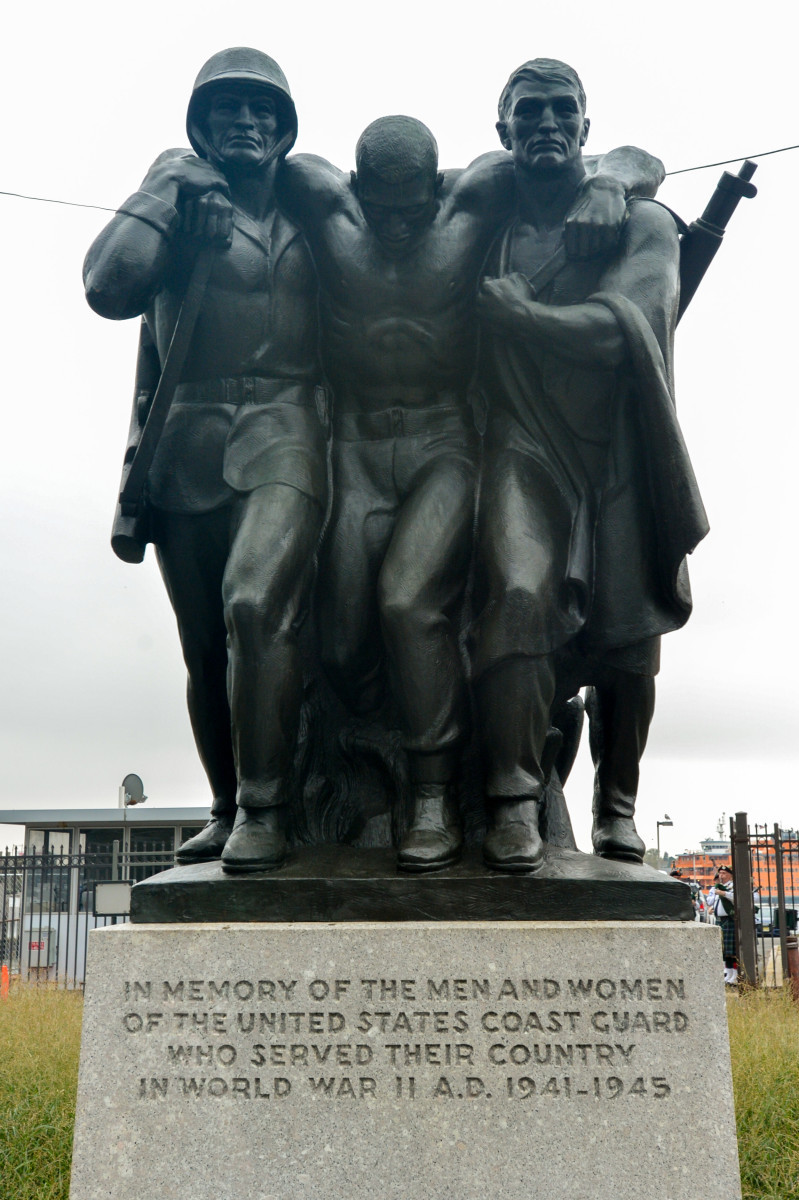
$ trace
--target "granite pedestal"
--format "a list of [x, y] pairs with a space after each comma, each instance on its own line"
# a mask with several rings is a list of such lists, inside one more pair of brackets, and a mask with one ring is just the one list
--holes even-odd
[[504, 922], [257, 923], [126, 925], [90, 933], [71, 1199], [76, 1200], [372, 1200], [486, 1200], [550, 1200], [635, 1200], [650, 1192], [662, 1200], [691, 1200], [709, 1189], [718, 1200], [740, 1200], [739, 1182], [718, 929], [681, 922]]

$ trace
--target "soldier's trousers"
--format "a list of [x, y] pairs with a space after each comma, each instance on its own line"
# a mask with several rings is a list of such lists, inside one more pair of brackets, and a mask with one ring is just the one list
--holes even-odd
[[440, 407], [423, 410], [394, 409], [370, 414], [343, 413], [337, 419], [333, 448], [333, 511], [321, 555], [318, 587], [322, 660], [333, 686], [353, 710], [366, 712], [377, 695], [385, 658], [414, 778], [426, 782], [447, 781], [452, 775], [457, 747], [464, 737], [467, 719], [466, 683], [458, 643], [458, 623], [468, 575], [472, 540], [479, 446], [468, 409]]
[[473, 630], [476, 702], [486, 773], [486, 793], [489, 798], [540, 797], [545, 782], [542, 761], [547, 733], [562, 704], [587, 684], [594, 689], [589, 709], [592, 751], [596, 768], [596, 799], [603, 811], [630, 816], [638, 786], [638, 769], [654, 707], [654, 678], [659, 662], [659, 638], [592, 654], [582, 639], [588, 601], [578, 588], [567, 586], [572, 517], [563, 495], [534, 458], [512, 449], [487, 451], [479, 524], [477, 595], [480, 608]]
[[188, 705], [195, 739], [215, 796], [213, 811], [219, 815], [233, 811], [237, 802], [245, 807], [272, 806], [285, 802], [284, 783], [291, 766], [298, 728], [302, 695], [302, 677], [297, 635], [308, 606], [313, 577], [314, 555], [323, 520], [320, 503], [292, 486], [267, 483], [213, 511], [194, 515], [155, 513], [156, 556], [176, 615], [188, 677]]

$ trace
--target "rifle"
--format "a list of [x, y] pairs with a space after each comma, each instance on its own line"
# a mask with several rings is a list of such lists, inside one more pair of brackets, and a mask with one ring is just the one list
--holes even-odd
[[194, 263], [166, 356], [145, 421], [142, 426], [142, 414], [148, 403], [154, 378], [153, 359], [155, 348], [149, 335], [143, 326], [137, 363], [137, 383], [127, 449], [124, 459], [119, 497], [112, 530], [111, 542], [114, 552], [124, 561], [137, 563], [143, 560], [148, 536], [146, 503], [144, 493], [148, 475], [178, 385], [209, 278], [213, 259], [213, 248], [205, 247], [199, 251]]
[[753, 198], [757, 193], [757, 188], [750, 181], [757, 167], [755, 162], [746, 159], [736, 176], [725, 170], [702, 215], [690, 225], [680, 242], [680, 279], [681, 291], [677, 320], [679, 321], [692, 298], [721, 244], [726, 227], [742, 197]]

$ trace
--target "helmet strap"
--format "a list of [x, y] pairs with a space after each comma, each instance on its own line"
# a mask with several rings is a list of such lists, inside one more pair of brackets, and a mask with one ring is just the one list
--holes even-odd
[[[290, 149], [295, 139], [295, 135], [290, 130], [279, 139], [265, 157], [264, 161], [260, 164], [260, 168], [266, 168], [279, 157]], [[205, 136], [201, 133], [201, 145], [207, 160], [222, 171], [224, 165], [222, 160], [218, 156]]]
[[269, 165], [276, 159], [287, 152], [291, 147], [296, 137], [289, 130], [275, 145], [270, 151], [267, 156], [264, 165]]

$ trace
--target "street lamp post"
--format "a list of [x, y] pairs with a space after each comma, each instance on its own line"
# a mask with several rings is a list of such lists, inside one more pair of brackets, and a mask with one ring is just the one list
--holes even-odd
[[664, 819], [656, 822], [657, 853], [658, 869], [660, 869], [660, 863], [661, 859], [660, 850], [660, 827], [672, 827], [673, 823], [668, 814], [664, 814]]

